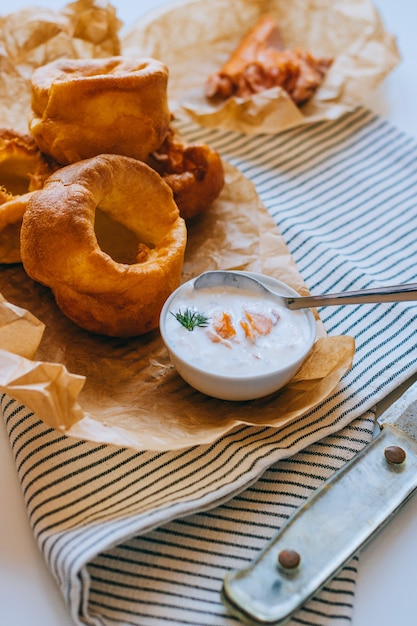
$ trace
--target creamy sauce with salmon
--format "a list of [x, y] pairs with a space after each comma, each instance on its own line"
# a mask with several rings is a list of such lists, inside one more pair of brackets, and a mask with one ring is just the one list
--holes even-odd
[[[309, 330], [303, 311], [293, 311], [283, 307], [267, 294], [263, 295], [249, 291], [232, 287], [195, 289], [190, 285], [181, 290], [171, 303], [170, 309], [165, 321], [167, 334], [172, 345], [180, 358], [203, 370], [225, 376], [251, 376], [271, 371], [298, 358], [303, 352], [309, 337]], [[200, 320], [203, 325], [197, 325], [190, 331], [176, 319], [185, 316]]]

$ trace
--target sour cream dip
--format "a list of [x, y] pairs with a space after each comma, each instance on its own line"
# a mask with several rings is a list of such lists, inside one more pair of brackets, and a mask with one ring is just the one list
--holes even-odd
[[[172, 300], [168, 317], [165, 322], [171, 345], [178, 355], [201, 369], [226, 376], [252, 376], [270, 371], [285, 363], [293, 362], [302, 354], [309, 337], [309, 330], [304, 321], [305, 317], [302, 312], [287, 309], [268, 296], [232, 287], [209, 287], [196, 290], [190, 285], [179, 292], [177, 296]], [[196, 322], [203, 320], [203, 324], [188, 328], [180, 322], [193, 324], [193, 317]]]
[[[182, 377], [199, 390], [224, 399], [245, 399], [265, 395], [263, 381], [270, 378], [271, 382], [266, 393], [270, 393], [270, 385], [280, 388], [282, 379], [287, 381], [296, 371], [310, 350], [315, 339], [315, 324], [311, 310], [289, 310], [270, 295], [231, 286], [194, 288], [192, 280], [176, 290], [165, 304], [161, 317], [161, 333], [175, 366]], [[287, 291], [278, 291], [284, 295], [295, 295], [294, 291], [286, 285]], [[254, 391], [252, 382], [246, 390], [249, 381], [254, 381], [261, 391]], [[205, 379], [210, 380], [209, 391], [205, 385]], [[237, 392], [231, 389], [236, 382]]]

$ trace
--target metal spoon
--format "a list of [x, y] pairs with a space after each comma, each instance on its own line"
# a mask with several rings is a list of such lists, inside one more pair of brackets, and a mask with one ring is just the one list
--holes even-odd
[[254, 277], [239, 272], [216, 270], [203, 273], [194, 281], [194, 288], [198, 289], [215, 286], [220, 287], [226, 286], [255, 291], [272, 295], [279, 300], [282, 305], [294, 310], [313, 307], [337, 305], [408, 301], [417, 300], [417, 283], [346, 292], [342, 293], [294, 297], [278, 294], [267, 287]]

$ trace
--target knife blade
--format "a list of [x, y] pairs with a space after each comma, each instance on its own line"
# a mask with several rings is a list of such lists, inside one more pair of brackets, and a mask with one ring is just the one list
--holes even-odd
[[378, 418], [379, 431], [369, 444], [325, 482], [288, 520], [275, 536], [247, 567], [229, 572], [223, 579], [222, 599], [229, 612], [245, 624], [279, 626], [284, 624], [338, 572], [356, 554], [382, 529], [417, 490], [417, 382], [413, 382]]

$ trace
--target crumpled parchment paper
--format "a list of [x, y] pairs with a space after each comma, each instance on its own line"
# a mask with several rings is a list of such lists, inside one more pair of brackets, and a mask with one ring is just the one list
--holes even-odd
[[79, 0], [66, 5], [61, 12], [36, 6], [9, 13], [0, 19], [0, 127], [13, 129], [23, 133], [28, 133], [28, 114], [30, 110], [30, 90], [29, 79], [35, 68], [61, 57], [77, 58], [106, 57], [120, 54], [121, 48], [119, 32], [123, 24], [116, 15], [116, 10], [111, 4], [94, 0]]
[[[8, 301], [31, 312], [45, 327], [34, 361], [20, 353], [23, 336], [38, 332], [37, 327], [16, 330], [17, 346], [8, 344], [8, 358], [1, 357], [0, 388], [22, 402], [49, 425], [73, 436], [136, 448], [163, 450], [211, 442], [240, 423], [284, 426], [319, 403], [336, 387], [344, 373], [351, 367], [354, 353], [354, 340], [348, 336], [326, 337], [321, 322], [317, 319], [318, 340], [309, 358], [290, 384], [273, 396], [250, 402], [227, 402], [210, 398], [194, 390], [183, 382], [170, 363], [168, 354], [158, 331], [130, 340], [95, 336], [79, 328], [62, 315], [48, 289], [30, 280], [20, 264], [0, 267], [0, 291]], [[209, 212], [189, 226], [187, 248], [183, 274], [184, 281], [208, 269], [237, 269], [265, 273], [285, 281], [303, 295], [308, 292], [281, 236], [250, 181], [244, 178], [240, 172], [226, 163], [226, 187]]]
[[[317, 341], [308, 359], [292, 381], [278, 393], [256, 401], [240, 403], [222, 401], [208, 397], [192, 389], [179, 377], [172, 366], [158, 330], [134, 339], [116, 339], [92, 335], [73, 324], [59, 310], [49, 289], [31, 280], [21, 264], [0, 266], [0, 389], [23, 403], [48, 425], [72, 436], [140, 449], [167, 450], [211, 442], [241, 423], [281, 427], [310, 410], [332, 392], [351, 365], [354, 354], [354, 340], [350, 337], [327, 337], [317, 316]], [[30, 111], [28, 79], [30, 68], [62, 55], [103, 55], [116, 53], [119, 47], [118, 32], [120, 24], [112, 6], [90, 0], [81, 0], [67, 6], [62, 13], [43, 12], [38, 9], [9, 16], [0, 23], [0, 36], [3, 56], [0, 68], [0, 116], [3, 124], [24, 130]], [[264, 273], [286, 282], [301, 294], [309, 293], [284, 242], [271, 217], [257, 195], [254, 185], [235, 168], [225, 162], [226, 185], [210, 210], [188, 225], [188, 239], [183, 274], [184, 282], [208, 269], [236, 269]], [[19, 78], [16, 90], [22, 85], [22, 99], [15, 100], [16, 91], [4, 89], [17, 74]]]
[[[400, 61], [395, 37], [388, 32], [375, 6], [368, 0], [237, 0], [231, 2], [226, 0], [186, 0], [154, 11], [129, 27], [122, 41], [126, 53], [154, 56], [165, 62], [170, 69], [170, 105], [177, 116], [187, 116], [202, 125], [250, 134], [269, 133], [274, 134], [292, 126], [337, 118], [362, 102]], [[244, 100], [232, 97], [223, 103], [214, 105], [204, 98], [204, 84], [207, 77], [220, 69], [245, 34], [263, 14], [269, 14], [277, 21], [285, 47], [292, 49], [300, 47], [316, 55], [333, 57], [334, 61], [322, 85], [311, 99], [301, 107], [296, 106], [284, 90], [278, 87], [264, 91]]]

